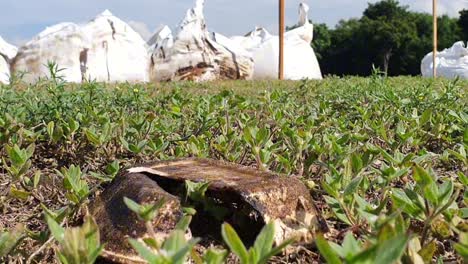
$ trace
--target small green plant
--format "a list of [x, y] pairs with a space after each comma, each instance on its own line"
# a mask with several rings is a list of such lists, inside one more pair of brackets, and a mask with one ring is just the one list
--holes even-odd
[[116, 177], [120, 170], [120, 165], [118, 160], [115, 160], [107, 165], [103, 173], [99, 173], [91, 172], [90, 175], [95, 178], [98, 179], [103, 182], [109, 182], [113, 181], [115, 177]]
[[214, 217], [218, 220], [223, 220], [226, 215], [229, 211], [227, 209], [218, 205], [211, 199], [206, 196], [206, 192], [211, 182], [203, 182], [195, 183], [187, 180], [185, 181], [186, 193], [188, 199], [197, 206], [198, 205], [202, 206], [204, 210]]
[[[25, 149], [20, 148], [16, 143], [14, 146], [5, 146], [8, 158], [9, 163], [3, 157], [3, 163], [6, 170], [7, 170], [14, 181], [18, 181], [30, 168], [32, 164], [31, 160], [30, 160], [34, 153], [35, 149], [35, 145], [33, 144], [30, 145]], [[10, 164], [9, 166], [6, 164]]]
[[459, 242], [454, 245], [455, 250], [462, 256], [465, 262], [468, 262], [468, 232], [464, 232], [460, 234], [459, 238]]
[[221, 250], [211, 249], [211, 248], [207, 250], [201, 259], [201, 260], [197, 261], [199, 262], [195, 261], [197, 264], [199, 263], [202, 264], [220, 264], [225, 263], [225, 261], [227, 257], [229, 252], [226, 250]]
[[136, 213], [139, 219], [145, 222], [148, 232], [151, 237], [147, 238], [142, 241], [132, 239], [128, 239], [132, 247], [139, 253], [141, 257], [151, 264], [168, 264], [172, 263], [176, 264], [180, 264], [184, 263], [193, 247], [199, 242], [199, 239], [194, 239], [186, 240], [185, 235], [191, 220], [191, 216], [183, 216], [172, 233], [160, 244], [155, 233], [152, 221], [157, 215], [160, 209], [166, 201], [162, 200], [155, 204], [145, 204], [141, 205], [128, 198], [124, 198], [125, 203], [129, 209]]
[[62, 227], [50, 216], [46, 215], [46, 219], [50, 230], [53, 236], [60, 246], [57, 252], [58, 259], [64, 264], [93, 264], [105, 246], [100, 243], [99, 229], [93, 218], [89, 216], [86, 217], [83, 226], [66, 229]]
[[20, 225], [19, 224], [16, 228], [10, 231], [0, 233], [0, 258], [5, 257], [11, 253], [17, 246], [25, 236], [24, 233], [24, 226]]
[[155, 218], [158, 213], [159, 209], [164, 205], [165, 201], [162, 199], [155, 204], [145, 204], [141, 205], [126, 197], [125, 196], [124, 201], [124, 202], [130, 210], [132, 210], [137, 215], [139, 219], [145, 222], [150, 222]]
[[342, 245], [338, 245], [334, 243], [330, 243], [325, 240], [322, 235], [318, 235], [316, 239], [316, 244], [321, 254], [327, 263], [336, 264], [343, 263], [375, 263], [392, 264], [398, 262], [405, 252], [410, 238], [405, 234], [400, 234], [390, 225], [385, 225], [379, 233], [377, 242], [364, 244], [355, 239], [351, 233], [348, 233], [345, 238]]
[[[327, 239], [342, 247], [352, 239], [343, 240], [342, 232], [352, 231], [359, 247], [356, 252], [364, 252], [383, 239], [379, 237], [388, 222], [394, 224], [395, 217], [402, 219], [400, 228], [411, 235], [400, 261], [414, 261], [421, 257], [424, 262], [453, 261], [463, 262], [465, 240], [463, 236], [468, 220], [468, 158], [468, 117], [467, 82], [406, 77], [386, 78], [376, 70], [371, 78], [328, 78], [320, 82], [220, 82], [215, 84], [173, 83], [153, 85], [111, 84], [88, 82], [79, 85], [66, 83], [62, 77], [63, 73], [57, 65], [49, 64], [49, 77], [31, 85], [20, 82], [21, 75], [9, 85], [0, 85], [0, 211], [8, 215], [5, 226], [14, 226], [17, 219], [24, 219], [30, 229], [25, 232], [35, 243], [24, 243], [25, 249], [13, 251], [6, 261], [21, 262], [25, 254], [37, 250], [30, 245], [43, 247], [33, 260], [44, 261], [40, 258], [49, 249], [48, 232], [40, 228], [37, 217], [48, 210], [37, 205], [42, 203], [52, 208], [67, 208], [53, 213], [57, 216], [56, 222], [66, 223], [85, 207], [90, 195], [115, 177], [119, 169], [131, 164], [188, 157], [206, 157], [269, 170], [276, 173], [299, 176], [306, 181], [317, 195], [324, 195], [323, 216], [331, 229], [340, 231], [327, 234]], [[192, 206], [222, 220], [222, 208], [203, 193], [207, 186], [198, 182], [187, 197], [186, 206]], [[337, 250], [338, 259], [345, 262], [356, 254], [349, 256]], [[320, 262], [316, 253], [307, 260]], [[52, 173], [64, 166], [65, 173]], [[203, 253], [198, 260], [203, 263]]]
[[139, 254], [150, 264], [184, 264], [189, 254], [192, 249], [199, 241], [199, 239], [192, 239], [187, 241], [185, 237], [185, 232], [181, 230], [174, 230], [169, 236], [163, 243], [161, 247], [156, 247], [150, 243], [143, 243], [137, 240], [130, 239], [130, 243]]
[[63, 167], [61, 170], [56, 172], [63, 178], [63, 182], [64, 188], [68, 191], [66, 195], [70, 202], [76, 205], [81, 205], [90, 194], [90, 190], [89, 186], [87, 182], [84, 178], [84, 176], [80, 168], [72, 164], [68, 169]]
[[250, 146], [258, 167], [263, 170], [267, 170], [267, 166], [271, 159], [271, 152], [270, 148], [272, 144], [270, 136], [270, 130], [266, 128], [259, 128], [255, 126], [248, 126], [243, 130], [244, 135], [244, 139], [246, 143]]
[[243, 243], [234, 229], [227, 223], [223, 224], [222, 229], [222, 236], [225, 242], [228, 246], [231, 251], [237, 256], [242, 264], [262, 264], [266, 263], [272, 257], [280, 253], [289, 245], [295, 240], [292, 239], [286, 240], [279, 245], [273, 248], [274, 241], [275, 227], [275, 223], [271, 222], [264, 227], [261, 231], [257, 237], [255, 242], [253, 246], [248, 251]]

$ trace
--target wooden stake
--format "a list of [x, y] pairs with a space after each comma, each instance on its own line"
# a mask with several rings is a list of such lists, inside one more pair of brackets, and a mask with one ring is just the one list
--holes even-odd
[[436, 60], [438, 44], [438, 34], [437, 15], [437, 0], [433, 0], [433, 78], [437, 78]]
[[278, 76], [279, 80], [283, 80], [284, 78], [284, 43], [285, 23], [285, 0], [279, 0], [279, 55]]

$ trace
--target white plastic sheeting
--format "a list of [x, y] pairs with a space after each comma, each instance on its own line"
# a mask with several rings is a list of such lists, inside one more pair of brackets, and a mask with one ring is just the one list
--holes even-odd
[[[468, 45], [465, 46], [464, 42], [460, 41], [455, 43], [452, 47], [437, 53], [436, 58], [436, 64], [437, 76], [440, 76], [448, 78], [454, 78], [459, 77], [464, 79], [468, 79]], [[433, 53], [431, 52], [424, 57], [421, 64], [421, 72], [424, 77], [433, 77]]]
[[236, 53], [229, 49], [229, 44], [225, 42], [225, 46], [217, 42], [207, 30], [203, 13], [204, 4], [204, 0], [196, 0], [195, 7], [188, 10], [185, 17], [178, 26], [173, 42], [171, 39], [172, 34], [167, 34], [164, 41], [157, 43], [151, 58], [151, 69], [150, 76], [152, 81], [186, 80], [199, 81], [204, 81], [222, 79], [250, 79], [253, 71], [253, 62], [251, 58]]
[[50, 77], [50, 73], [47, 66], [48, 62], [55, 62], [61, 71], [57, 74], [62, 77], [67, 81], [72, 82], [81, 82], [83, 69], [81, 64], [85, 59], [84, 54], [90, 43], [86, 35], [79, 25], [72, 23], [61, 23], [45, 29], [45, 30], [21, 47], [15, 60], [13, 67], [14, 71], [25, 73], [23, 80], [30, 83], [35, 82], [40, 77]]
[[17, 48], [14, 46], [8, 43], [2, 38], [0, 36], [0, 83], [8, 84], [9, 83], [10, 75], [10, 64], [12, 60], [13, 60], [17, 53]]
[[118, 18], [112, 15], [112, 13], [107, 10], [101, 14], [84, 26], [83, 29], [91, 41], [91, 46], [87, 53], [86, 73], [86, 77], [91, 80], [95, 80], [105, 82], [144, 82], [148, 81], [149, 57], [146, 44], [142, 37], [137, 33], [127, 24]]
[[14, 71], [25, 72], [24, 81], [29, 82], [35, 82], [40, 77], [49, 76], [48, 62], [55, 62], [59, 69], [64, 69], [57, 74], [70, 82], [80, 82], [84, 79], [105, 82], [148, 82], [149, 57], [146, 44], [139, 34], [130, 27], [107, 10], [88, 23], [82, 26], [72, 23], [61, 23], [48, 28], [24, 45], [20, 49], [12, 67]]
[[230, 38], [233, 42], [245, 49], [247, 51], [251, 53], [252, 53], [257, 49], [258, 49], [261, 44], [272, 37], [273, 37], [266, 29], [259, 27], [255, 27], [255, 29], [247, 34], [246, 36], [235, 36]]
[[149, 48], [150, 53], [152, 53], [155, 49], [163, 47], [167, 48], [172, 47], [173, 43], [173, 37], [171, 29], [166, 25], [164, 25], [158, 30], [156, 32], [148, 41], [147, 44]]
[[[309, 22], [308, 15], [309, 8], [305, 3], [301, 3], [299, 7], [299, 27], [285, 33], [284, 60], [284, 78], [292, 80], [309, 79], [322, 79], [320, 67], [314, 51], [310, 45], [313, 38], [313, 25]], [[279, 37], [272, 35], [266, 30], [262, 28], [257, 28], [245, 37], [232, 37], [231, 39], [246, 50], [252, 53], [255, 65], [253, 79], [274, 79], [278, 77], [279, 51]]]

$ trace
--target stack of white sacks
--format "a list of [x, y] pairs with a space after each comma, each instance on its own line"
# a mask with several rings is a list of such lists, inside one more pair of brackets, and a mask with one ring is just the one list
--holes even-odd
[[[285, 33], [284, 59], [284, 75], [285, 79], [297, 80], [304, 79], [322, 79], [321, 70], [313, 49], [310, 45], [313, 39], [313, 25], [309, 22], [308, 15], [309, 7], [302, 2], [299, 7], [299, 20], [298, 27]], [[255, 62], [254, 79], [272, 79], [277, 78], [278, 74], [279, 52], [279, 37], [272, 35], [266, 30], [262, 28], [257, 28], [245, 37], [231, 37], [232, 40], [252, 54], [253, 58]]]
[[[113, 15], [107, 10], [86, 24], [63, 23], [47, 28], [18, 50], [0, 39], [0, 82], [7, 83], [11, 71], [24, 73], [24, 81], [32, 83], [43, 77], [50, 77], [48, 62], [54, 62], [61, 70], [58, 75], [70, 82], [80, 82], [86, 80], [104, 82], [135, 82], [184, 80], [201, 81], [232, 79], [275, 79], [278, 75], [278, 59], [279, 55], [278, 36], [271, 35], [264, 28], [257, 28], [244, 37], [227, 37], [220, 34], [208, 32], [203, 13], [204, 0], [196, 0], [194, 7], [189, 10], [174, 31], [164, 25], [147, 43], [129, 25]], [[285, 34], [285, 78], [294, 80], [303, 79], [322, 79], [321, 71], [313, 50], [310, 45], [313, 37], [313, 25], [309, 22], [307, 13], [309, 9], [306, 4], [301, 4], [299, 10], [299, 26]]]
[[59, 69], [64, 69], [58, 75], [63, 76], [66, 81], [73, 82], [80, 82], [84, 80], [94, 80], [102, 82], [148, 81], [148, 55], [145, 41], [127, 24], [106, 10], [91, 21], [84, 25], [79, 25], [71, 23], [62, 23], [48, 28], [20, 48], [12, 66], [12, 70], [26, 73], [24, 80], [28, 82], [35, 82], [39, 77], [49, 76], [48, 62], [55, 62]]
[[[465, 43], [461, 41], [455, 43], [452, 47], [444, 50], [436, 54], [436, 66], [437, 76], [453, 79], [458, 77], [464, 79], [468, 79], [468, 44], [465, 48]], [[433, 77], [433, 52], [427, 54], [422, 61], [421, 66], [422, 75], [425, 77]]]
[[152, 40], [156, 39], [156, 44], [151, 57], [151, 70], [150, 75], [152, 81], [190, 80], [195, 81], [205, 81], [225, 79], [251, 79], [253, 70], [253, 61], [251, 57], [236, 50], [229, 46], [216, 42], [208, 32], [203, 13], [204, 4], [204, 0], [196, 0], [195, 7], [187, 11], [186, 15], [177, 28], [175, 37], [173, 37], [171, 32], [166, 26], [154, 36]]
[[17, 48], [12, 45], [9, 44], [0, 37], [0, 83], [3, 83], [8, 84], [9, 82], [11, 73], [10, 72], [10, 66], [12, 61], [16, 55], [17, 53]]

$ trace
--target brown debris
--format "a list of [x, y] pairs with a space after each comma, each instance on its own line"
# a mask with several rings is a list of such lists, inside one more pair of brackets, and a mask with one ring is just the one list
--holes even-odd
[[166, 192], [144, 174], [132, 173], [117, 178], [96, 200], [90, 208], [90, 212], [96, 220], [99, 227], [102, 241], [106, 243], [105, 251], [103, 257], [119, 263], [133, 263], [141, 261], [137, 253], [133, 250], [128, 241], [128, 238], [141, 238], [148, 237], [147, 231], [144, 222], [138, 219], [136, 214], [129, 210], [123, 201], [124, 197], [129, 198], [140, 204], [151, 203], [155, 203], [163, 198], [167, 202], [159, 212], [154, 222], [155, 233], [162, 238], [168, 235], [182, 216], [179, 199]]
[[139, 238], [147, 236], [145, 227], [125, 205], [122, 197], [127, 197], [139, 203], [147, 203], [156, 201], [163, 198], [169, 202], [163, 211], [157, 217], [156, 234], [167, 235], [181, 217], [181, 205], [184, 201], [185, 197], [183, 193], [185, 181], [200, 182], [210, 182], [206, 196], [221, 207], [227, 209], [228, 213], [221, 222], [206, 212], [202, 212], [197, 208], [198, 213], [194, 218], [190, 227], [191, 232], [194, 236], [218, 240], [219, 228], [223, 221], [228, 222], [232, 225], [247, 244], [252, 242], [265, 224], [271, 221], [276, 221], [275, 243], [279, 243], [291, 237], [297, 238], [299, 244], [307, 244], [312, 242], [315, 231], [325, 231], [308, 190], [298, 179], [276, 175], [272, 173], [258, 171], [252, 168], [223, 162], [204, 159], [186, 159], [163, 162], [151, 163], [129, 169], [126, 173], [119, 176], [102, 194], [91, 206], [91, 212], [100, 227], [102, 242], [106, 243], [106, 258], [122, 263], [130, 263], [121, 258], [115, 256], [128, 256], [133, 259], [136, 255], [127, 242], [128, 237]]

